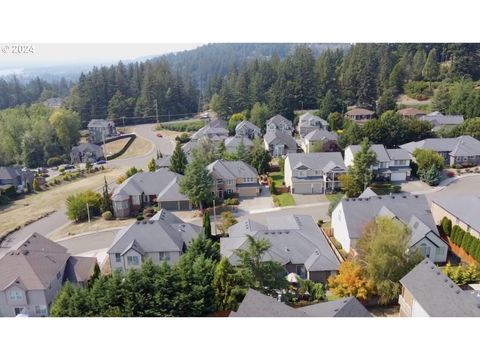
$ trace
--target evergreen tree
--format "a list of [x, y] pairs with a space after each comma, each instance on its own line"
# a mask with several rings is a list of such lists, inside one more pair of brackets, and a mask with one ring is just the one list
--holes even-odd
[[425, 79], [429, 81], [436, 81], [438, 78], [440, 73], [440, 69], [439, 65], [437, 61], [437, 56], [436, 49], [432, 48], [429, 53], [426, 62], [422, 71], [422, 74]]
[[250, 163], [250, 154], [244, 144], [243, 138], [242, 138], [238, 146], [237, 146], [235, 156], [237, 160], [243, 161], [247, 163]]
[[208, 211], [205, 211], [203, 215], [203, 226], [205, 238], [209, 239], [212, 235], [211, 226], [210, 215]]
[[391, 90], [385, 90], [379, 99], [377, 105], [377, 114], [382, 114], [386, 111], [391, 110], [396, 110], [396, 101]]
[[376, 153], [371, 149], [371, 143], [367, 140], [369, 139], [365, 139], [361, 142], [359, 151], [355, 154], [353, 162], [353, 166], [349, 167], [349, 174], [351, 174], [355, 189], [363, 191], [371, 182], [373, 177], [373, 173], [371, 168], [377, 163]]
[[426, 62], [426, 54], [423, 48], [416, 50], [414, 57], [413, 56], [413, 61], [410, 78], [413, 80], [422, 80], [422, 72]]
[[106, 179], [106, 177], [104, 177], [104, 184], [102, 194], [101, 209], [101, 213], [103, 213], [108, 211], [112, 211], [110, 203], [110, 198], [108, 189], [108, 185]]
[[181, 174], [183, 175], [188, 162], [185, 153], [184, 153], [180, 142], [177, 142], [173, 153], [170, 159], [170, 165], [169, 170], [176, 173]]
[[188, 197], [192, 204], [203, 209], [203, 204], [212, 199], [212, 192], [213, 182], [212, 178], [208, 172], [205, 161], [202, 158], [194, 157], [191, 163], [188, 164], [185, 169], [185, 175], [180, 181], [180, 192]]
[[257, 170], [258, 174], [265, 174], [269, 169], [269, 164], [271, 160], [271, 156], [269, 152], [264, 147], [260, 139], [256, 139], [252, 142], [254, 143], [253, 147], [251, 151], [251, 160], [250, 164]]
[[328, 114], [328, 121], [330, 129], [330, 131], [334, 131], [341, 130], [343, 127], [343, 117], [340, 113], [336, 112], [335, 112]]

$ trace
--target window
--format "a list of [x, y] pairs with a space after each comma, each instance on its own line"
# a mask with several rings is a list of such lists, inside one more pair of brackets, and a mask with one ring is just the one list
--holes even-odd
[[61, 275], [61, 274], [59, 271], [56, 276], [57, 280], [60, 279]]
[[137, 256], [127, 256], [127, 265], [139, 265], [139, 257]]
[[304, 170], [299, 170], [298, 173], [298, 177], [306, 177], [306, 171]]
[[303, 278], [304, 277], [306, 277], [306, 271], [304, 266], [302, 265], [296, 265], [296, 272], [299, 276]]
[[9, 299], [13, 301], [18, 301], [23, 300], [23, 295], [21, 291], [17, 290], [11, 290], [9, 293]]
[[116, 263], [121, 262], [121, 257], [120, 253], [115, 253], [115, 261], [118, 262]]
[[419, 247], [419, 250], [422, 255], [428, 258], [430, 257], [430, 252], [431, 248], [425, 244], [421, 244]]
[[132, 196], [132, 204], [135, 205], [140, 205], [140, 197], [142, 196]]
[[22, 314], [22, 312], [24, 308], [18, 307], [16, 307], [15, 309], [14, 307], [15, 315], [19, 315], [21, 312]]
[[233, 190], [232, 192], [232, 189], [226, 189], [226, 193], [228, 194], [232, 194]]
[[159, 252], [159, 260], [162, 261], [169, 261], [170, 259], [170, 253], [168, 252]]
[[436, 250], [436, 256], [442, 256], [444, 253], [444, 248], [442, 247], [438, 247]]

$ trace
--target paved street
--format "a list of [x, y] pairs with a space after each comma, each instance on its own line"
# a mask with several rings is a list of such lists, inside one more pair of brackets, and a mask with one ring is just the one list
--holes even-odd
[[480, 174], [476, 174], [463, 177], [455, 180], [447, 186], [439, 191], [426, 194], [427, 198], [431, 199], [436, 197], [449, 196], [480, 196]]

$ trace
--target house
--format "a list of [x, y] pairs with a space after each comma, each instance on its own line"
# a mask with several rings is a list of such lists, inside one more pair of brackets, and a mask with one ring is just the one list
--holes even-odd
[[[405, 149], [386, 149], [384, 145], [380, 144], [375, 144], [370, 147], [376, 155], [377, 161], [377, 165], [370, 167], [374, 175], [375, 179], [379, 180], [394, 181], [406, 181], [411, 173], [411, 169], [410, 164], [411, 160], [411, 156]], [[353, 165], [354, 158], [360, 149], [360, 145], [350, 145], [345, 150], [345, 165], [348, 167]]]
[[171, 167], [170, 166], [171, 155], [163, 155], [163, 156], [156, 159], [155, 161], [156, 165], [156, 169], [160, 169], [165, 168], [167, 169]]
[[431, 208], [432, 214], [436, 223], [440, 224], [441, 220], [445, 217], [451, 220], [452, 226], [457, 225], [465, 231], [478, 238], [480, 238], [480, 197], [472, 195], [473, 196], [443, 196], [439, 195], [431, 200]]
[[315, 129], [303, 137], [301, 141], [301, 146], [305, 153], [313, 152], [318, 149], [314, 148], [318, 147], [322, 144], [328, 141], [337, 141], [338, 137], [336, 133], [332, 132], [322, 129]]
[[341, 243], [343, 248], [347, 251], [355, 248], [357, 240], [361, 237], [365, 226], [380, 216], [386, 217], [397, 220], [406, 225], [410, 230], [409, 247], [410, 251], [419, 250], [422, 255], [437, 263], [443, 263], [447, 260], [448, 245], [440, 238], [438, 230], [430, 209], [427, 199], [424, 195], [388, 195], [386, 196], [376, 196], [353, 199], [342, 199], [333, 212], [331, 218], [331, 227], [335, 238]]
[[283, 131], [279, 130], [275, 130], [271, 131], [267, 131], [264, 137], [264, 143], [265, 149], [269, 151], [273, 155], [271, 156], [277, 157], [285, 155], [289, 153], [296, 153], [297, 151], [298, 145], [292, 135], [288, 132]]
[[179, 182], [183, 176], [170, 171], [166, 168], [162, 168], [154, 172], [143, 172], [137, 173], [124, 181], [123, 183], [116, 187], [111, 197], [114, 216], [120, 218], [124, 218], [136, 215], [138, 211], [146, 206], [151, 206], [158, 203], [159, 207], [173, 211], [178, 210], [191, 210], [191, 204], [187, 197], [179, 192]]
[[14, 167], [0, 167], [0, 190], [5, 190], [11, 187], [11, 186], [15, 187], [16, 191], [19, 192], [31, 191], [33, 184], [34, 175], [31, 171], [26, 168]]
[[400, 311], [400, 317], [480, 317], [480, 296], [471, 293], [469, 290], [463, 290], [437, 268], [430, 259], [425, 259], [400, 280], [402, 287], [402, 291], [399, 297]]
[[182, 147], [183, 151], [187, 157], [188, 160], [190, 160], [192, 151], [194, 149], [203, 141], [210, 141], [216, 144], [223, 142], [227, 139], [229, 133], [227, 127], [227, 122], [223, 120], [210, 120], [207, 124], [192, 135], [189, 142], [185, 143]]
[[213, 179], [214, 185], [213, 193], [216, 198], [223, 199], [226, 195], [237, 194], [240, 196], [250, 197], [259, 195], [260, 189], [258, 181], [258, 173], [252, 166], [242, 161], [235, 161], [217, 160], [207, 166], [207, 170], [208, 170]]
[[162, 209], [149, 220], [137, 221], [118, 232], [111, 247], [107, 252], [109, 259], [112, 271], [118, 271], [125, 272], [131, 269], [137, 269], [141, 267], [142, 263], [149, 259], [155, 264], [159, 264], [165, 261], [171, 265], [176, 264], [180, 256], [193, 239], [202, 232], [202, 227], [184, 222], [167, 210]]
[[242, 221], [229, 228], [228, 232], [229, 236], [220, 240], [220, 255], [227, 257], [230, 263], [234, 266], [238, 265], [239, 260], [234, 250], [241, 249], [246, 249], [248, 245], [247, 235], [252, 235], [256, 240], [266, 238], [271, 243], [271, 247], [264, 255], [263, 261], [277, 261], [285, 267], [286, 273], [296, 273], [301, 277], [317, 282], [326, 283], [329, 276], [337, 273], [340, 263], [324, 234], [310, 215], [272, 215], [267, 218], [267, 226], [248, 219]]
[[303, 137], [311, 132], [315, 130], [328, 130], [328, 122], [325, 120], [317, 116], [310, 113], [311, 112], [306, 112], [300, 116], [297, 128], [299, 133], [300, 137]]
[[365, 123], [373, 119], [375, 114], [373, 111], [366, 109], [357, 107], [350, 110], [345, 113], [345, 117], [346, 116], [360, 125]]
[[433, 126], [432, 130], [437, 131], [443, 128], [450, 128], [464, 123], [464, 119], [463, 115], [444, 115], [438, 111], [433, 112], [420, 117], [420, 119], [430, 122]]
[[287, 119], [281, 115], [278, 114], [267, 120], [266, 125], [266, 133], [278, 131], [287, 133], [291, 135], [292, 134], [294, 129], [292, 121], [291, 121]]
[[426, 115], [426, 113], [418, 109], [414, 108], [403, 108], [405, 109], [398, 110], [397, 113], [401, 115], [401, 116], [405, 118], [408, 117], [413, 117], [420, 118], [425, 115]]
[[418, 148], [423, 149], [430, 149], [439, 153], [444, 159], [446, 166], [452, 167], [457, 165], [461, 166], [474, 165], [480, 165], [480, 141], [468, 135], [465, 135], [454, 138], [430, 138], [415, 142], [412, 142], [399, 146], [413, 155], [414, 150]]
[[49, 98], [44, 101], [43, 102], [44, 105], [50, 108], [59, 108], [62, 106], [63, 102], [62, 98], [58, 97], [51, 97], [53, 98]]
[[238, 136], [244, 137], [248, 137], [250, 139], [258, 138], [262, 136], [262, 132], [261, 129], [252, 123], [246, 120], [244, 120], [235, 126], [235, 134]]
[[323, 302], [298, 308], [294, 308], [270, 296], [263, 294], [256, 290], [249, 289], [236, 312], [232, 311], [229, 316], [232, 317], [372, 317], [366, 309], [355, 297], [342, 298], [338, 300]]
[[33, 233], [15, 248], [7, 253], [0, 259], [0, 317], [12, 317], [20, 314], [26, 316], [48, 316], [52, 305], [63, 283], [67, 280], [81, 286], [85, 286], [93, 274], [97, 259], [93, 257], [86, 257], [72, 256], [68, 253], [66, 248], [52, 241], [37, 233]]
[[340, 152], [305, 153], [288, 154], [285, 161], [285, 168], [284, 173], [285, 185], [290, 188], [291, 193], [300, 194], [319, 194], [327, 192], [331, 192], [339, 188], [340, 184], [338, 178], [342, 174], [346, 173], [346, 168], [344, 165], [342, 156]]
[[236, 136], [228, 137], [225, 141], [225, 148], [227, 152], [235, 152], [237, 151], [239, 146], [242, 142], [248, 152], [254, 145], [250, 138], [246, 136], [234, 135]]
[[105, 159], [102, 147], [98, 145], [91, 143], [83, 143], [79, 145], [72, 148], [70, 155], [72, 163], [86, 163], [88, 162], [93, 163], [101, 159]]
[[117, 133], [115, 125], [113, 121], [109, 121], [102, 119], [92, 119], [87, 126], [89, 133], [89, 142], [96, 144], [100, 144], [104, 142], [108, 138], [116, 135]]

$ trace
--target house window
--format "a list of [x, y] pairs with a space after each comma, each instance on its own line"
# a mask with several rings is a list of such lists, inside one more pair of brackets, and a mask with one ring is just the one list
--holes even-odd
[[301, 277], [306, 277], [306, 271], [304, 265], [296, 265], [296, 273]]
[[18, 301], [23, 300], [23, 296], [21, 291], [15, 290], [11, 290], [9, 293], [9, 299], [13, 301]]
[[121, 257], [120, 253], [115, 253], [115, 260], [117, 263], [121, 262]]
[[228, 194], [232, 194], [233, 190], [232, 192], [232, 189], [226, 189], [226, 193]]
[[436, 250], [435, 254], [437, 255], [435, 256], [442, 256], [444, 253], [444, 248], [442, 247], [438, 247]]
[[21, 312], [22, 314], [22, 312], [24, 308], [20, 307], [15, 307], [17, 308], [14, 308], [15, 315], [19, 315]]
[[135, 205], [140, 205], [140, 197], [142, 196], [132, 196], [132, 204]]
[[58, 272], [56, 276], [57, 280], [60, 279], [61, 276], [61, 272]]
[[159, 260], [162, 261], [169, 261], [170, 259], [170, 253], [168, 252], [159, 252]]
[[306, 171], [304, 170], [299, 170], [298, 173], [298, 177], [306, 177]]
[[127, 265], [139, 265], [139, 257], [137, 256], [127, 256]]

